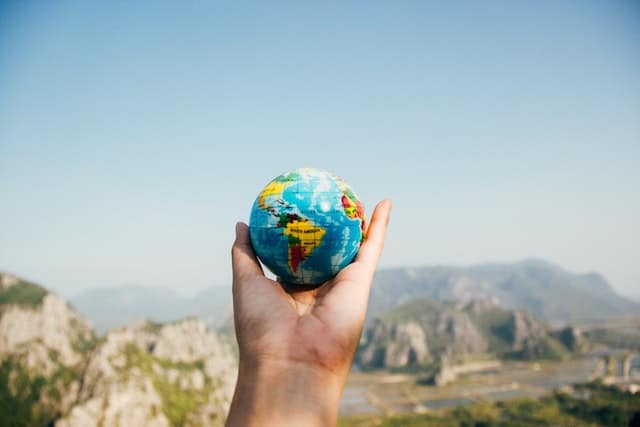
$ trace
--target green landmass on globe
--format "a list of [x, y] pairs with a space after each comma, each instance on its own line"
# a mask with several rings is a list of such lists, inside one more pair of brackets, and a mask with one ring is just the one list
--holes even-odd
[[340, 177], [320, 169], [302, 168], [280, 175], [266, 185], [253, 204], [249, 226], [251, 242], [257, 256], [281, 281], [292, 284], [318, 285], [331, 278], [352, 261], [364, 239], [365, 224], [364, 207], [355, 193]]

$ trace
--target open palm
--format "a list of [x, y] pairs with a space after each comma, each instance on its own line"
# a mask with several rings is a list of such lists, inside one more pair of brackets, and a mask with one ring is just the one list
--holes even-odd
[[345, 268], [336, 276], [321, 286], [313, 289], [283, 285], [266, 277], [251, 247], [246, 224], [238, 223], [236, 230], [236, 241], [232, 249], [233, 267], [233, 287], [235, 327], [239, 345], [241, 362], [248, 359], [253, 361], [268, 360], [274, 362], [301, 364], [345, 376], [350, 367], [363, 326], [371, 282], [381, 253], [391, 208], [390, 201], [383, 201], [376, 206], [367, 233], [367, 237], [354, 262]]

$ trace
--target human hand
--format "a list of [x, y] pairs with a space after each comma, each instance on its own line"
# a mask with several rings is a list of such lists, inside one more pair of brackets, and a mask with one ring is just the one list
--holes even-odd
[[310, 289], [299, 286], [288, 286], [266, 278], [251, 246], [246, 224], [237, 223], [235, 240], [232, 251], [234, 320], [240, 355], [239, 374], [235, 393], [227, 422], [227, 426], [288, 426], [323, 426], [336, 424], [340, 395], [356, 351], [364, 322], [371, 283], [382, 250], [392, 203], [386, 199], [377, 205], [372, 216], [365, 240], [353, 262], [320, 287]]

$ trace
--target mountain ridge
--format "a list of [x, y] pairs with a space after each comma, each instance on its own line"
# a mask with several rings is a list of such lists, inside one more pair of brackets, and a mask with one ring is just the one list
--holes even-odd
[[572, 273], [559, 266], [543, 260], [533, 258], [513, 263], [485, 263], [465, 267], [444, 265], [412, 267], [399, 267], [379, 270], [374, 278], [369, 305], [368, 319], [414, 298], [430, 297], [440, 301], [467, 301], [478, 298], [497, 298], [504, 308], [524, 309], [547, 321], [556, 322], [566, 322], [586, 318], [621, 315], [632, 312], [640, 312], [640, 304], [629, 300], [618, 294], [601, 274], [595, 272], [583, 273]]
[[[518, 262], [493, 262], [465, 266], [431, 265], [379, 269], [373, 281], [367, 317], [369, 321], [385, 311], [416, 298], [429, 297], [441, 301], [468, 300], [480, 298], [496, 298], [501, 306], [511, 309], [523, 309], [546, 321], [558, 324], [640, 312], [640, 302], [636, 302], [619, 295], [610, 285], [604, 276], [597, 272], [574, 273], [550, 262], [537, 258], [528, 258]], [[70, 302], [81, 314], [90, 319], [98, 334], [134, 321], [148, 319], [154, 321], [169, 321], [188, 316], [199, 316], [211, 329], [218, 329], [227, 324], [232, 312], [230, 286], [213, 286], [202, 290], [191, 296], [183, 296], [169, 288], [138, 285], [123, 285], [119, 286], [88, 289], [70, 298]]]

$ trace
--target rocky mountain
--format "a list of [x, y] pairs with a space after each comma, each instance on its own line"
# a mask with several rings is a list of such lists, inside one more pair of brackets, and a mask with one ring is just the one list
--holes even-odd
[[56, 427], [119, 426], [211, 426], [222, 425], [232, 396], [236, 373], [235, 358], [228, 343], [208, 331], [204, 323], [200, 319], [191, 318], [165, 324], [144, 322], [118, 329], [108, 333], [103, 341], [92, 352], [86, 367], [76, 403], [67, 414], [56, 422]]
[[31, 425], [45, 425], [48, 421], [69, 410], [76, 400], [87, 356], [95, 339], [92, 329], [86, 321], [81, 317], [61, 298], [37, 285], [8, 274], [0, 273], [0, 412], [7, 425], [24, 425], [26, 420]]
[[0, 419], [3, 426], [33, 426], [54, 425], [60, 427], [89, 426], [222, 426], [231, 398], [237, 369], [235, 350], [226, 337], [211, 333], [203, 321], [195, 318], [182, 319], [167, 323], [140, 322], [111, 331], [99, 340], [87, 321], [60, 297], [37, 285], [0, 272]]
[[427, 297], [442, 301], [470, 301], [474, 299], [493, 298], [503, 307], [513, 309], [523, 309], [546, 321], [564, 323], [577, 320], [602, 318], [640, 311], [640, 305], [617, 294], [603, 277], [596, 273], [576, 274], [544, 261], [531, 259], [511, 264], [485, 264], [469, 267], [454, 267], [440, 266], [413, 268], [402, 268], [382, 270], [377, 273], [372, 289], [367, 318], [372, 319], [388, 310], [415, 299]]
[[372, 321], [366, 329], [356, 359], [362, 369], [438, 367], [458, 365], [473, 361], [491, 359], [513, 359], [526, 360], [563, 358], [567, 353], [585, 350], [587, 343], [577, 329], [569, 327], [555, 331], [528, 313], [520, 310], [507, 310], [500, 307], [492, 300], [475, 300], [465, 303], [444, 303], [431, 299], [418, 299], [389, 311]]
[[98, 334], [103, 334], [109, 330], [127, 325], [137, 321], [148, 320], [159, 322], [167, 322], [191, 316], [195, 316], [204, 320], [209, 328], [216, 329], [231, 315], [231, 290], [229, 286], [218, 286], [208, 288], [189, 297], [181, 296], [173, 290], [164, 288], [133, 285], [126, 285], [117, 287], [91, 288], [71, 298], [71, 302], [83, 316], [90, 320]]

